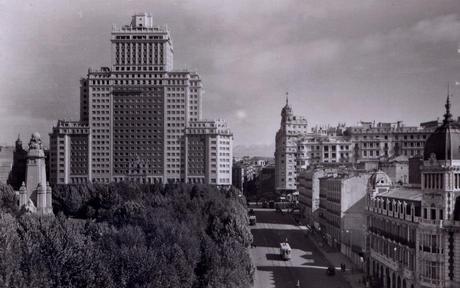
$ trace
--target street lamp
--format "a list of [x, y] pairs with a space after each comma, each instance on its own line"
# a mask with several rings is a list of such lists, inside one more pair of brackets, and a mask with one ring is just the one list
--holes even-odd
[[352, 260], [352, 231], [350, 230], [346, 230], [346, 233], [349, 234], [349, 246], [350, 252], [349, 251], [349, 256]]

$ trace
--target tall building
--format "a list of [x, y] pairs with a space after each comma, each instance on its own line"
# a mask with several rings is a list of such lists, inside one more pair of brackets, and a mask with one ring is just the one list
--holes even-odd
[[[72, 173], [60, 168], [61, 162], [57, 153], [62, 152], [55, 150], [51, 155], [54, 164], [52, 168], [53, 181], [57, 183], [71, 183], [73, 178], [81, 182], [80, 176], [95, 182], [103, 182], [133, 180], [150, 183], [188, 182], [185, 134], [185, 129], [202, 118], [202, 86], [200, 77], [196, 72], [173, 69], [173, 45], [170, 33], [166, 26], [154, 26], [152, 16], [146, 13], [132, 16], [131, 23], [120, 28], [114, 27], [111, 34], [111, 44], [112, 66], [98, 69], [89, 69], [87, 76], [80, 81], [80, 123], [68, 124], [79, 126], [81, 131], [88, 129], [87, 168], [78, 163], [72, 166], [89, 170], [85, 172], [78, 171], [78, 178]], [[53, 149], [59, 149], [56, 139], [65, 135], [52, 131], [51, 142], [56, 144]], [[54, 129], [58, 131], [65, 123], [59, 123]], [[68, 133], [74, 133], [67, 138], [73, 139], [77, 137], [73, 131]]]
[[297, 142], [299, 138], [307, 134], [307, 128], [308, 124], [306, 119], [300, 116], [294, 115], [292, 109], [289, 105], [287, 97], [286, 99], [286, 103], [281, 112], [281, 121], [279, 131], [276, 133], [275, 162], [276, 171], [275, 176], [275, 188], [278, 193], [288, 193], [296, 191], [296, 178], [297, 148]]

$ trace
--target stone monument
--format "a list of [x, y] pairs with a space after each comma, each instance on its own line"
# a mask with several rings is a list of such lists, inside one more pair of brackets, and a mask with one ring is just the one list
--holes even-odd
[[26, 182], [21, 185], [19, 192], [19, 204], [20, 208], [25, 207], [25, 209], [33, 213], [36, 213], [40, 215], [49, 215], [53, 214], [52, 205], [52, 193], [50, 185], [46, 180], [46, 168], [44, 151], [39, 133], [36, 132], [32, 134], [28, 147], [26, 170]]

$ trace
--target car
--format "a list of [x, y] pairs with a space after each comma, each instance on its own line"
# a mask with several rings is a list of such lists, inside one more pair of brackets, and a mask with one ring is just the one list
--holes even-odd
[[328, 266], [326, 270], [326, 274], [330, 276], [334, 276], [336, 271], [336, 268], [334, 266], [330, 265], [331, 266]]
[[275, 203], [272, 199], [270, 202], [269, 200], [269, 208], [273, 209], [275, 205]]

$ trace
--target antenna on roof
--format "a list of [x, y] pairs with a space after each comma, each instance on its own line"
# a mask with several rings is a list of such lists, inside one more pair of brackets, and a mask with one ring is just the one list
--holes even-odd
[[288, 105], [288, 92], [286, 92], [286, 105]]

